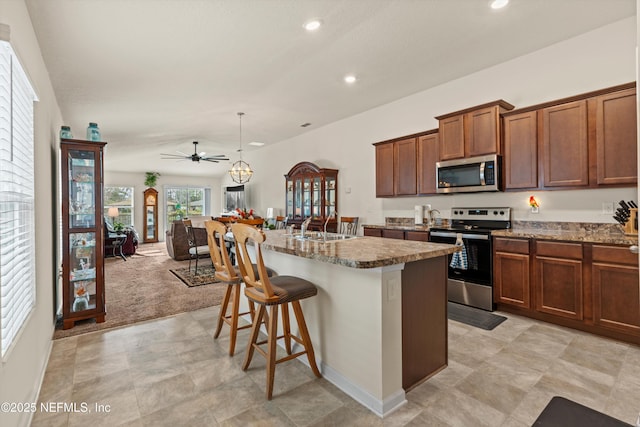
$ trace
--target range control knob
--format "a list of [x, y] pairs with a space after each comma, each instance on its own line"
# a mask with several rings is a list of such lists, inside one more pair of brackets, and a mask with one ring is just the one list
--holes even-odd
[[500, 215], [504, 215], [506, 213], [504, 211], [500, 211]]
[[494, 216], [495, 215], [498, 215], [498, 211], [493, 211]]

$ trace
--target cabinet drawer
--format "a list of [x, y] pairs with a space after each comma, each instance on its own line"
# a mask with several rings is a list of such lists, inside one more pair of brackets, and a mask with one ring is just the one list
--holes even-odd
[[387, 238], [399, 239], [404, 240], [404, 232], [403, 230], [399, 230], [383, 229], [382, 232], [382, 237]]
[[406, 231], [405, 234], [405, 239], [407, 240], [418, 241], [422, 241], [427, 242], [429, 239], [429, 234], [428, 232], [420, 231]]
[[634, 266], [638, 266], [638, 255], [630, 252], [628, 247], [612, 246], [598, 245], [594, 245], [592, 254], [594, 262], [603, 262], [619, 264], [625, 264]]
[[563, 243], [547, 241], [536, 241], [536, 254], [540, 256], [546, 256], [569, 259], [582, 259], [583, 255], [582, 248], [582, 244], [578, 243]]
[[369, 228], [365, 227], [363, 231], [364, 236], [382, 237], [382, 229], [376, 228]]
[[494, 238], [494, 249], [497, 251], [522, 254], [529, 254], [529, 241], [521, 239], [501, 238]]

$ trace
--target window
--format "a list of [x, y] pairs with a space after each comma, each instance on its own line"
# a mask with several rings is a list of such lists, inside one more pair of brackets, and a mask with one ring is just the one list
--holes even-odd
[[34, 167], [33, 155], [34, 145], [34, 132], [33, 103], [37, 100], [33, 89], [9, 43], [2, 40], [8, 33], [8, 26], [0, 24], [0, 339], [1, 357], [5, 356], [28, 317], [35, 304], [35, 271]]
[[[134, 213], [133, 196], [134, 187], [111, 187], [105, 186], [104, 191], [104, 215], [111, 223], [118, 222], [126, 226], [133, 226], [134, 222], [133, 211]], [[109, 212], [110, 208], [116, 208], [118, 215], [117, 217], [110, 217]], [[115, 212], [115, 210], [113, 209], [110, 211]]]
[[168, 228], [173, 221], [193, 216], [208, 215], [210, 210], [209, 204], [210, 196], [210, 189], [199, 187], [167, 187], [165, 190], [166, 210], [165, 208], [166, 216], [165, 226]]

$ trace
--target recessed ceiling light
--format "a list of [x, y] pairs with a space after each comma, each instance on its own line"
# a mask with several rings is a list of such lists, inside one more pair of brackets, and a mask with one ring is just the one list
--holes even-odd
[[318, 19], [314, 19], [309, 21], [304, 24], [304, 28], [308, 31], [314, 31], [318, 30], [321, 26], [322, 25], [322, 21]]
[[500, 9], [506, 6], [509, 2], [509, 0], [493, 0], [490, 4], [491, 8], [494, 9]]
[[349, 84], [352, 84], [356, 82], [357, 80], [356, 76], [354, 75], [348, 75], [344, 77], [344, 81]]
[[254, 142], [249, 142], [248, 146], [249, 145], [254, 146], [262, 146], [266, 145], [262, 142], [252, 141]]

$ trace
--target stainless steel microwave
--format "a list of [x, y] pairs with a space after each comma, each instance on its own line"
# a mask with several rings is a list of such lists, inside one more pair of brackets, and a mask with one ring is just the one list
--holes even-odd
[[483, 156], [438, 162], [436, 164], [437, 193], [483, 192], [488, 191], [499, 191], [500, 171], [500, 156], [493, 154]]

